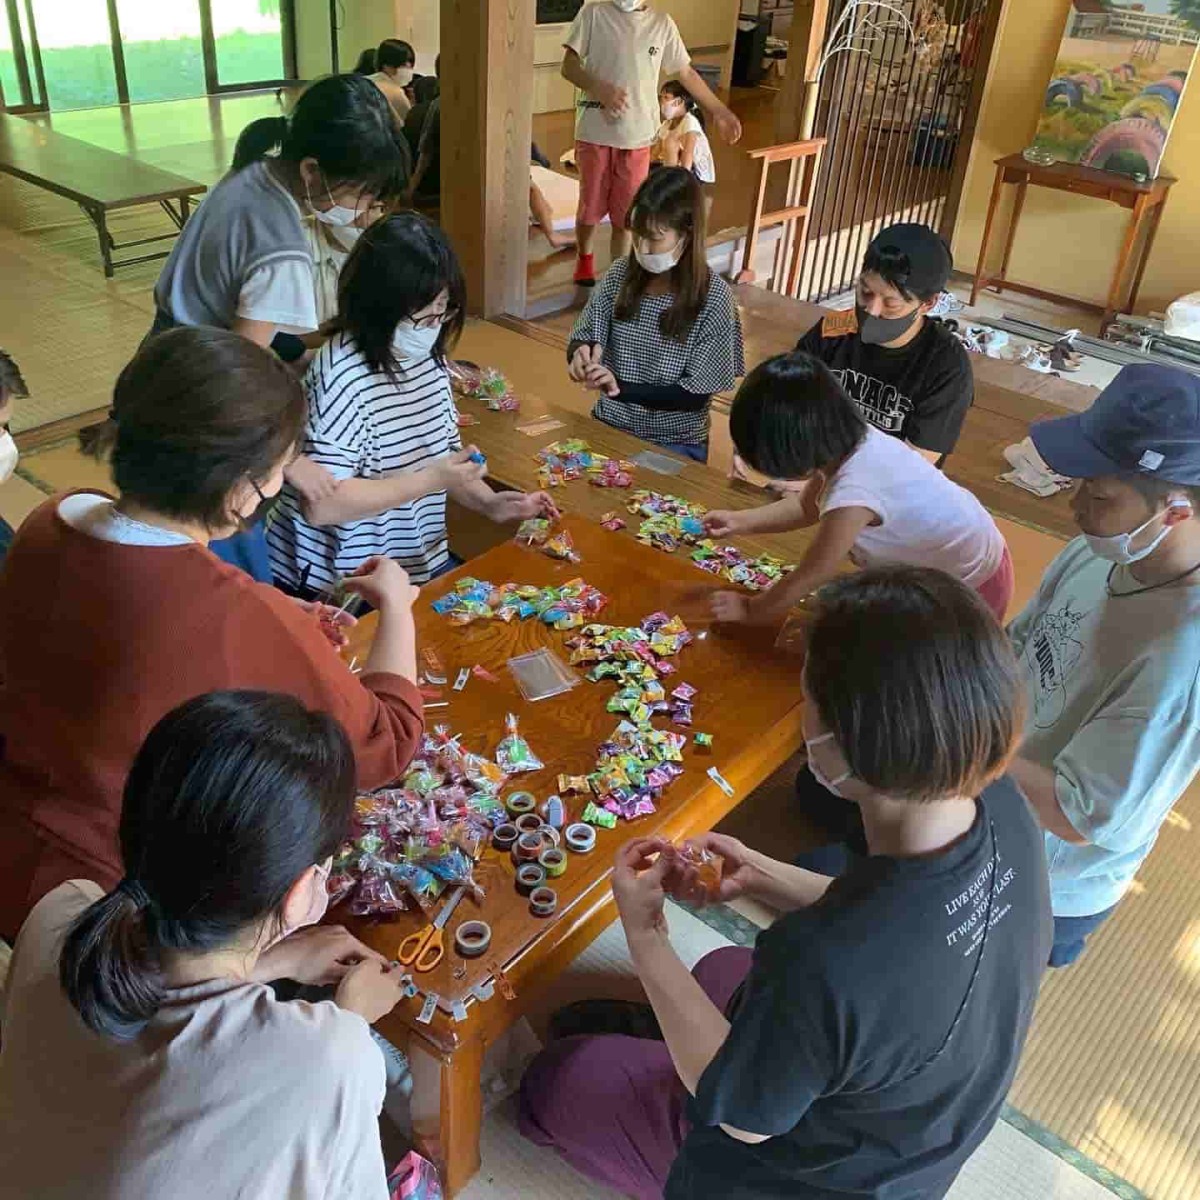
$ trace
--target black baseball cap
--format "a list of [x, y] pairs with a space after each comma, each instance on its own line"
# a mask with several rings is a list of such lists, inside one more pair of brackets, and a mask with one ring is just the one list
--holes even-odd
[[1153, 364], [1125, 365], [1087, 411], [1033, 424], [1029, 433], [1039, 454], [1055, 473], [1081, 479], [1123, 474], [1138, 474], [1185, 486], [1200, 486], [1200, 379], [1183, 369]]
[[907, 293], [925, 298], [934, 296], [945, 288], [953, 269], [951, 252], [945, 240], [933, 228], [917, 223], [900, 223], [882, 230], [869, 244], [864, 257], [864, 269], [878, 271], [889, 283]]

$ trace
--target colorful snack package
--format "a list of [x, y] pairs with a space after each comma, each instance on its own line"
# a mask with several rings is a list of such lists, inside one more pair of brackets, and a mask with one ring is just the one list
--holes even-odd
[[532, 751], [528, 744], [518, 733], [518, 719], [515, 714], [510, 713], [506, 718], [506, 735], [497, 747], [496, 760], [499, 767], [508, 775], [541, 770], [545, 766]]

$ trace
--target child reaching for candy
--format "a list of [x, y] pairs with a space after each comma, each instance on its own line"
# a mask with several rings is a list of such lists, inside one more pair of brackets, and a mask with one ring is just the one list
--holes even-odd
[[772, 624], [781, 622], [791, 607], [838, 575], [847, 556], [857, 567], [896, 564], [939, 568], [973, 589], [1001, 623], [1013, 593], [1013, 562], [1002, 534], [980, 502], [908, 446], [868, 425], [828, 368], [810, 354], [795, 352], [768, 359], [747, 376], [731, 405], [730, 431], [739, 460], [773, 480], [782, 497], [771, 505], [744, 511], [711, 511], [704, 516], [705, 531], [714, 538], [817, 527], [816, 535], [795, 570], [755, 597], [721, 590], [711, 600], [713, 614], [721, 621]]
[[287, 486], [267, 536], [276, 583], [302, 596], [321, 591], [374, 554], [394, 558], [405, 568], [414, 583], [423, 584], [454, 565], [445, 528], [447, 496], [499, 523], [558, 514], [547, 494], [492, 490], [485, 481], [488, 463], [475, 446], [462, 446], [446, 360], [461, 330], [466, 299], [462, 271], [443, 231], [413, 212], [381, 219], [362, 234], [339, 279], [338, 314], [324, 330], [331, 336], [314, 360], [305, 381], [309, 407], [304, 453], [327, 472], [327, 486], [314, 500]]

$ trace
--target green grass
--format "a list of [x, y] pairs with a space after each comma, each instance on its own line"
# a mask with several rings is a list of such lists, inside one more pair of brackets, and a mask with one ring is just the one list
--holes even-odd
[[[169, 100], [205, 94], [201, 44], [198, 37], [165, 41], [126, 42], [124, 49], [131, 101]], [[51, 110], [79, 109], [116, 103], [115, 79], [109, 45], [43, 49], [42, 54]], [[217, 48], [219, 78], [224, 85], [282, 78], [283, 70], [280, 35], [238, 33], [221, 36]], [[0, 79], [4, 82], [6, 102], [10, 105], [20, 103], [19, 93], [9, 84], [16, 79], [11, 50], [0, 51]]]

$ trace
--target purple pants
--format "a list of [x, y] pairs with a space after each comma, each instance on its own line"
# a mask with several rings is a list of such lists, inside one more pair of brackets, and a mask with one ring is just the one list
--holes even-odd
[[[678, 1077], [665, 1042], [618, 1035], [573, 1036], [551, 1043], [530, 1065], [521, 1083], [519, 1116], [521, 1133], [535, 1144], [552, 1146], [579, 1172], [636, 1200], [660, 1200], [670, 1168], [690, 1127], [685, 1110], [688, 1093]], [[708, 996], [723, 1012], [750, 968], [752, 951], [739, 947], [725, 947], [707, 954], [691, 972]]]

